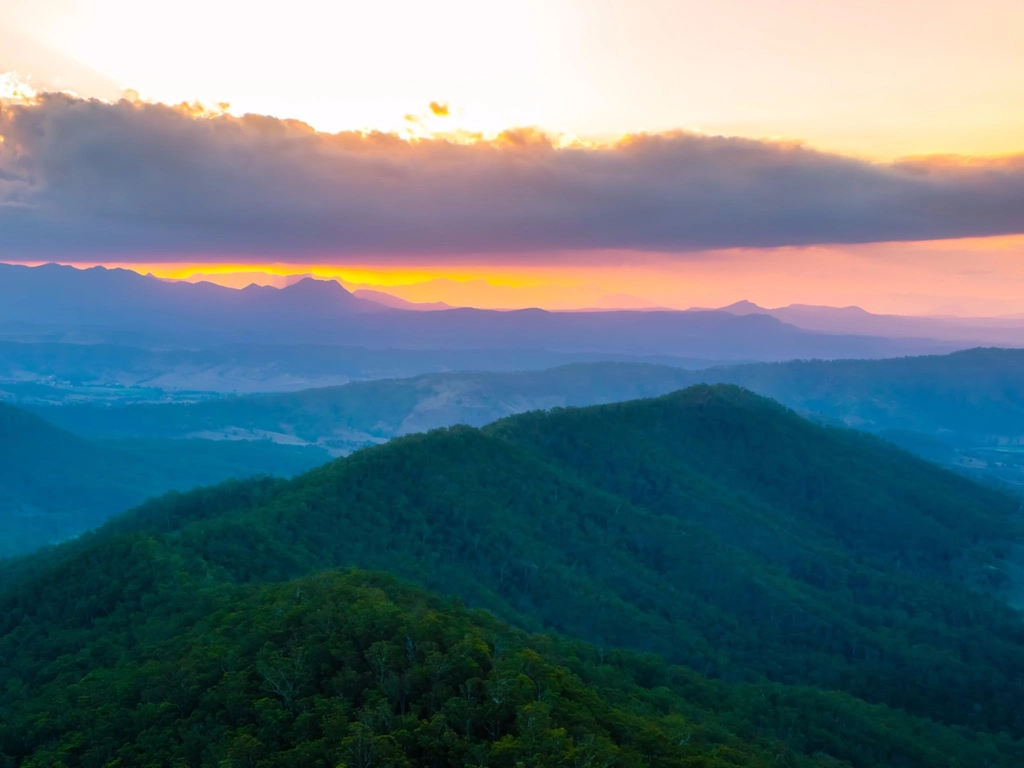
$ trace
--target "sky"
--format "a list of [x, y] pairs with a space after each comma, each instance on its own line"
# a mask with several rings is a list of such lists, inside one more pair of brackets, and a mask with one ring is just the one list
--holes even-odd
[[856, 304], [885, 313], [1024, 314], [1024, 45], [1024, 4], [1002, 0], [846, 3], [817, 0], [594, 0], [311, 2], [0, 0], [0, 136], [0, 258], [10, 261], [123, 264], [159, 275], [272, 282], [284, 274], [314, 273], [420, 300], [484, 306], [714, 306], [745, 298], [770, 306], [789, 303]]

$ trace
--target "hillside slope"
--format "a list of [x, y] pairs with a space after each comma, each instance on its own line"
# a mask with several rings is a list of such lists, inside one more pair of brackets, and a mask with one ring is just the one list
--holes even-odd
[[1024, 349], [978, 348], [941, 356], [912, 357], [883, 360], [790, 361], [785, 363], [732, 366], [712, 369], [697, 374], [700, 381], [731, 383], [750, 388], [800, 410], [830, 416], [849, 425], [875, 430], [899, 429], [930, 433], [948, 431], [975, 438], [1014, 434], [1024, 436]]
[[[492, 611], [529, 630], [554, 629], [601, 645], [655, 652], [711, 676], [734, 682], [763, 680], [840, 690], [943, 722], [1024, 736], [1024, 702], [1017, 682], [1024, 673], [1024, 624], [1003, 599], [1018, 599], [1022, 525], [1015, 500], [935, 467], [870, 436], [813, 425], [776, 404], [736, 388], [700, 386], [653, 400], [513, 417], [481, 430], [463, 427], [416, 435], [354, 454], [291, 481], [239, 484], [153, 501], [72, 547], [22, 565], [28, 594], [45, 594], [48, 569], [68, 567], [61, 558], [98, 563], [116, 538], [136, 531], [170, 545], [178, 558], [202, 563], [202, 572], [235, 581], [278, 581], [339, 565], [385, 570]], [[8, 632], [33, 618], [8, 607]]]
[[225, 436], [259, 438], [269, 435], [324, 446], [340, 454], [401, 435], [461, 423], [478, 427], [509, 415], [540, 408], [591, 405], [661, 395], [688, 385], [694, 380], [692, 372], [669, 366], [621, 363], [595, 363], [563, 366], [542, 371], [438, 373], [403, 379], [382, 379], [289, 393], [240, 396], [186, 404], [153, 404], [118, 407], [64, 406], [37, 409], [43, 415], [77, 434], [104, 437], [152, 437]]
[[65, 431], [28, 412], [0, 403], [0, 557], [13, 555], [74, 536], [96, 526], [114, 514], [125, 511], [150, 497], [175, 489], [183, 489], [261, 473], [296, 474], [320, 463], [326, 455], [316, 450], [255, 443], [217, 443], [210, 441], [132, 440], [114, 441], [88, 441]]
[[799, 361], [717, 367], [696, 371], [656, 365], [617, 363], [592, 363], [513, 373], [442, 373], [406, 379], [378, 380], [287, 394], [231, 398], [186, 405], [160, 405], [113, 408], [70, 406], [39, 411], [74, 432], [108, 436], [225, 436], [259, 438], [269, 435], [320, 445], [340, 454], [402, 434], [461, 423], [478, 427], [508, 415], [536, 409], [601, 404], [664, 394], [697, 383], [733, 383], [774, 399], [811, 417], [879, 433], [915, 453], [974, 475], [1024, 487], [1024, 350], [976, 349], [950, 355], [882, 360]]
[[625, 354], [548, 352], [543, 350], [511, 349], [438, 350], [374, 349], [329, 345], [298, 344], [294, 345], [239, 344], [193, 349], [158, 349], [90, 343], [29, 343], [0, 340], [0, 398], [20, 405], [80, 403], [115, 404], [201, 399], [217, 393], [224, 395], [294, 391], [340, 385], [355, 380], [409, 377], [431, 372], [470, 371], [535, 371], [573, 363], [600, 361], [645, 362], [688, 368], [712, 366], [713, 361], [659, 356], [646, 357]]
[[795, 361], [779, 364], [749, 365], [712, 369], [696, 377], [700, 381], [734, 383], [775, 399], [807, 415], [878, 433], [915, 453], [984, 480], [991, 480], [1024, 493], [1024, 349], [978, 349], [945, 355], [876, 360]]
[[[896, 765], [929, 768], [964, 765], [1012, 768], [1024, 758], [1024, 745], [1008, 738], [951, 729], [834, 693], [762, 683], [755, 686], [726, 685], [651, 657], [599, 650], [580, 643], [523, 634], [479, 611], [473, 612], [379, 574], [329, 572], [283, 584], [240, 587], [196, 578], [202, 563], [184, 559], [150, 537], [129, 535], [110, 544], [106, 562], [58, 574], [76, 579], [51, 583], [33, 619], [0, 637], [5, 662], [0, 675], [7, 696], [0, 702], [0, 764], [7, 766], [189, 765], [329, 767], [336, 766], [583, 766], [740, 768], [827, 768]], [[52, 653], [74, 647], [40, 669], [21, 664], [19, 648], [39, 641]], [[60, 621], [48, 612], [70, 598], [76, 608]]]
[[476, 426], [525, 410], [573, 405], [593, 405], [662, 394], [697, 383], [734, 383], [797, 409], [870, 430], [908, 430], [927, 433], [951, 432], [978, 439], [991, 435], [1024, 434], [1024, 350], [976, 349], [947, 355], [875, 360], [802, 361], [711, 367], [698, 370], [638, 363], [580, 363], [540, 371], [435, 373], [404, 379], [383, 379], [283, 394], [243, 396], [183, 405], [138, 405], [121, 408], [69, 406], [43, 410], [49, 419], [76, 432], [106, 436], [180, 436], [201, 429], [250, 428], [283, 429], [312, 442], [344, 427], [389, 436], [461, 422]]

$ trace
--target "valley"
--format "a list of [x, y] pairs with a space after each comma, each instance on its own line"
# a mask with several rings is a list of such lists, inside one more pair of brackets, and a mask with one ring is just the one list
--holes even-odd
[[92, 403], [72, 403], [53, 408], [34, 400], [37, 413], [71, 431], [93, 437], [264, 439], [322, 447], [336, 457], [398, 436], [456, 424], [480, 426], [507, 416], [532, 410], [584, 406], [657, 396], [697, 383], [733, 383], [772, 398], [813, 420], [873, 432], [916, 454], [984, 480], [1024, 490], [1024, 469], [1017, 449], [1024, 432], [1024, 350], [974, 349], [948, 355], [882, 360], [793, 361], [782, 363], [690, 368], [634, 362], [579, 363], [545, 370], [430, 373], [410, 378], [358, 381], [337, 387], [233, 397], [166, 395], [182, 402], [142, 404], [115, 402], [101, 408]]

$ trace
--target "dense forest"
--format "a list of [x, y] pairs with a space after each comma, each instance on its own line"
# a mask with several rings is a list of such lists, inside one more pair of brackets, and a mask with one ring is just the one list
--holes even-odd
[[187, 489], [256, 474], [294, 475], [312, 468], [329, 457], [320, 449], [262, 442], [136, 439], [114, 440], [85, 440], [65, 431], [24, 410], [0, 403], [0, 557], [18, 554], [80, 534], [151, 497], [176, 489]]
[[[481, 611], [471, 611], [378, 574], [329, 572], [287, 583], [255, 586], [213, 585], [165, 547], [145, 537], [128, 536], [112, 547], [113, 566], [125, 569], [117, 608], [108, 589], [63, 621], [43, 610], [35, 615], [35, 634], [23, 628], [0, 639], [0, 648], [16, 662], [1, 669], [0, 767], [191, 766], [329, 768], [391, 766], [645, 766], [837, 768], [841, 766], [1016, 766], [1024, 757], [1024, 746], [1007, 738], [952, 729], [835, 693], [770, 684], [728, 685], [649, 656], [605, 650], [557, 638], [525, 635]], [[69, 651], [36, 670], [19, 670], [16, 644], [41, 641], [43, 628], [52, 631], [48, 651], [63, 643]], [[78, 574], [94, 586], [102, 586], [92, 571]]]
[[[1, 747], [11, 765], [146, 765], [154, 754], [172, 754], [183, 765], [617, 765], [1018, 765], [1024, 733], [1024, 625], [1009, 603], [1020, 600], [1018, 550], [1023, 526], [1017, 500], [933, 466], [871, 436], [813, 424], [778, 405], [733, 386], [700, 386], [652, 400], [514, 416], [487, 427], [442, 429], [369, 448], [293, 479], [240, 482], [156, 499], [70, 544], [0, 566], [0, 690], [6, 690]], [[555, 633], [555, 638], [526, 637], [486, 615], [367, 574], [325, 575], [338, 566], [383, 571], [482, 609], [527, 632]], [[356, 604], [368, 582], [391, 618], [379, 627]], [[526, 665], [528, 649], [559, 683], [547, 699]], [[75, 710], [81, 700], [100, 708], [91, 721]], [[452, 637], [478, 648], [470, 665]], [[446, 669], [442, 682], [431, 677], [434, 663]], [[495, 714], [492, 688], [506, 704]]]

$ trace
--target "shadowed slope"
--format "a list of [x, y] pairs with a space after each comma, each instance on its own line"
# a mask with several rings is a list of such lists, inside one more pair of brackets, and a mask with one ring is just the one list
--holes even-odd
[[259, 473], [293, 474], [307, 470], [327, 457], [319, 450], [254, 443], [218, 443], [206, 441], [150, 440], [92, 441], [77, 437], [24, 410], [0, 403], [0, 557], [21, 553], [80, 534], [149, 497], [167, 492]]

